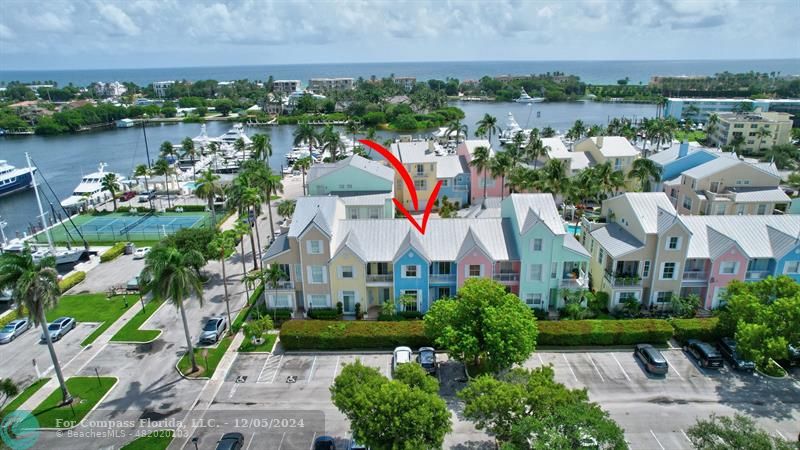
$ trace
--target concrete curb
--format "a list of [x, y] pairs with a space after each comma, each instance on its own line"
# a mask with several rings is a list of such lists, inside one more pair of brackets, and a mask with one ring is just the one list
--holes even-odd
[[[60, 431], [71, 430], [77, 427], [82, 424], [91, 413], [95, 411], [98, 407], [113, 390], [119, 382], [119, 378], [115, 376], [104, 376], [101, 378], [112, 378], [116, 381], [114, 383], [86, 414], [81, 420], [71, 427], [61, 428], [38, 428], [38, 430], [43, 431]], [[91, 378], [91, 376], [81, 376], [82, 378], [85, 377]]]
[[[148, 341], [114, 341], [112, 335], [108, 342], [110, 344], [117, 344], [134, 345], [151, 343], [158, 339], [163, 333], [163, 330], [157, 329], [147, 329], [137, 328], [138, 331], [159, 331], [158, 335], [154, 338]], [[164, 301], [155, 311], [153, 311], [150, 315], [142, 324], [141, 326], [143, 326], [155, 316], [168, 302]], [[152, 298], [146, 303], [149, 304], [152, 302]], [[121, 326], [119, 331], [117, 329], [117, 334], [122, 328]]]

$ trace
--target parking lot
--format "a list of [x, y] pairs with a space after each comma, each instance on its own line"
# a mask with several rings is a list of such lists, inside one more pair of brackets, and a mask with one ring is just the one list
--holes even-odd
[[[702, 369], [680, 349], [661, 351], [671, 366], [667, 376], [653, 376], [646, 373], [631, 351], [577, 352], [538, 352], [523, 365], [529, 369], [552, 363], [558, 381], [572, 388], [587, 388], [591, 400], [600, 403], [624, 429], [632, 449], [692, 449], [686, 431], [697, 419], [708, 417], [711, 413], [730, 414], [736, 411], [751, 414], [769, 432], [776, 436], [797, 437], [800, 420], [800, 384], [794, 379], [774, 380], [755, 374], [737, 373], [726, 366], [720, 371]], [[358, 359], [387, 376], [391, 371], [391, 353], [355, 354], [239, 354], [218, 391], [212, 410], [226, 411], [232, 409], [252, 410], [263, 409], [289, 411], [322, 411], [325, 421], [324, 428], [314, 432], [330, 434], [345, 443], [350, 436], [347, 422], [330, 402], [329, 387], [343, 366]], [[454, 431], [448, 435], [445, 448], [490, 448], [491, 439], [454, 414]], [[463, 371], [455, 362], [447, 362], [446, 355], [439, 354], [439, 361], [443, 362], [438, 375], [442, 386], [441, 393], [453, 410], [459, 407], [455, 393], [463, 384]], [[252, 430], [257, 443], [262, 433], [267, 441], [274, 442], [275, 432]], [[301, 438], [312, 439], [300, 433], [293, 442]], [[296, 448], [285, 443], [278, 448]]]

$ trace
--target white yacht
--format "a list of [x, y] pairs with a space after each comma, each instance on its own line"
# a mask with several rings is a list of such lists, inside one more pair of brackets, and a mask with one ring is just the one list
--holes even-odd
[[17, 168], [9, 164], [4, 160], [0, 160], [0, 197], [6, 195], [22, 190], [30, 188], [32, 185], [33, 176], [37, 170], [35, 167], [29, 168]]
[[508, 112], [506, 123], [504, 127], [501, 131], [498, 137], [500, 143], [504, 145], [509, 143], [513, 140], [517, 133], [522, 132], [526, 139], [530, 136], [531, 130], [529, 129], [523, 129], [517, 122], [511, 112]]
[[520, 97], [514, 100], [517, 103], [539, 103], [545, 100], [543, 97], [530, 97], [523, 87], [521, 88]]
[[233, 146], [236, 141], [241, 138], [247, 146], [251, 145], [252, 141], [246, 134], [244, 130], [244, 126], [240, 123], [235, 123], [232, 128], [222, 135], [217, 138], [221, 144], [227, 144]]
[[[111, 199], [110, 193], [102, 188], [102, 179], [110, 172], [105, 172], [106, 163], [100, 163], [96, 172], [84, 176], [78, 185], [74, 190], [71, 196], [61, 201], [61, 205], [67, 209], [78, 209], [83, 206], [89, 206], [98, 204]], [[116, 173], [119, 183], [123, 185], [126, 181], [122, 175]]]

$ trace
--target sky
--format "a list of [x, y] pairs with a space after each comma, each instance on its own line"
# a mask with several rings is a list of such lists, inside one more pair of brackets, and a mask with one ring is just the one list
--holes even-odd
[[800, 58], [800, 38], [795, 28], [800, 21], [800, 0], [495, 0], [339, 1], [193, 0], [0, 0], [0, 70], [87, 69], [403, 61], [749, 59]]

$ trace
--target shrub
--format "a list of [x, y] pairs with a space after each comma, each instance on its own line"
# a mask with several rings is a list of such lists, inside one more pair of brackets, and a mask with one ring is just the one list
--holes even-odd
[[540, 308], [533, 308], [532, 311], [538, 321], [547, 320], [549, 316], [549, 314], [547, 310]]
[[205, 212], [207, 205], [178, 205], [173, 207], [165, 209], [168, 212], [175, 212], [177, 208], [181, 208], [185, 212]]
[[399, 317], [403, 318], [404, 319], [413, 319], [415, 320], [422, 319], [423, 315], [423, 313], [416, 311], [402, 311], [398, 313]]
[[338, 320], [341, 316], [337, 308], [313, 308], [308, 310], [308, 316], [313, 319], [324, 320]]
[[292, 309], [288, 308], [279, 308], [275, 309], [271, 308], [265, 308], [263, 304], [259, 304], [258, 314], [261, 316], [268, 317], [272, 318], [275, 322], [275, 327], [280, 326], [281, 323], [291, 319], [293, 313]]
[[86, 272], [78, 271], [65, 277], [58, 283], [60, 290], [62, 294], [66, 292], [73, 287], [78, 284], [86, 278]]
[[563, 321], [546, 321], [538, 323], [539, 332], [538, 344], [548, 346], [579, 346], [630, 345], [640, 343], [663, 344], [672, 336], [673, 329], [667, 321], [654, 319], [638, 319], [634, 320], [585, 320]]
[[697, 339], [708, 342], [713, 342], [718, 340], [724, 336], [723, 329], [719, 325], [719, 318], [694, 318], [692, 319], [672, 319], [670, 323], [674, 329], [674, 336], [677, 341], [684, 344], [688, 339]]
[[310, 349], [321, 350], [378, 349], [392, 349], [400, 345], [409, 346], [413, 348], [432, 345], [430, 339], [425, 336], [422, 321], [383, 322], [363, 321], [342, 321], [338, 322], [307, 320], [292, 320], [285, 323], [281, 329], [280, 340], [285, 349], [290, 350]]
[[11, 310], [9, 313], [2, 317], [0, 317], [0, 327], [4, 326], [8, 323], [20, 317], [24, 317], [27, 315], [27, 311], [23, 310], [23, 314], [20, 316], [16, 310]]
[[343, 313], [343, 303], [341, 302], [337, 302], [336, 307], [336, 309], [339, 315], [342, 315]]
[[120, 256], [124, 253], [126, 243], [118, 242], [108, 250], [103, 253], [100, 257], [101, 263], [109, 262], [115, 259]]

